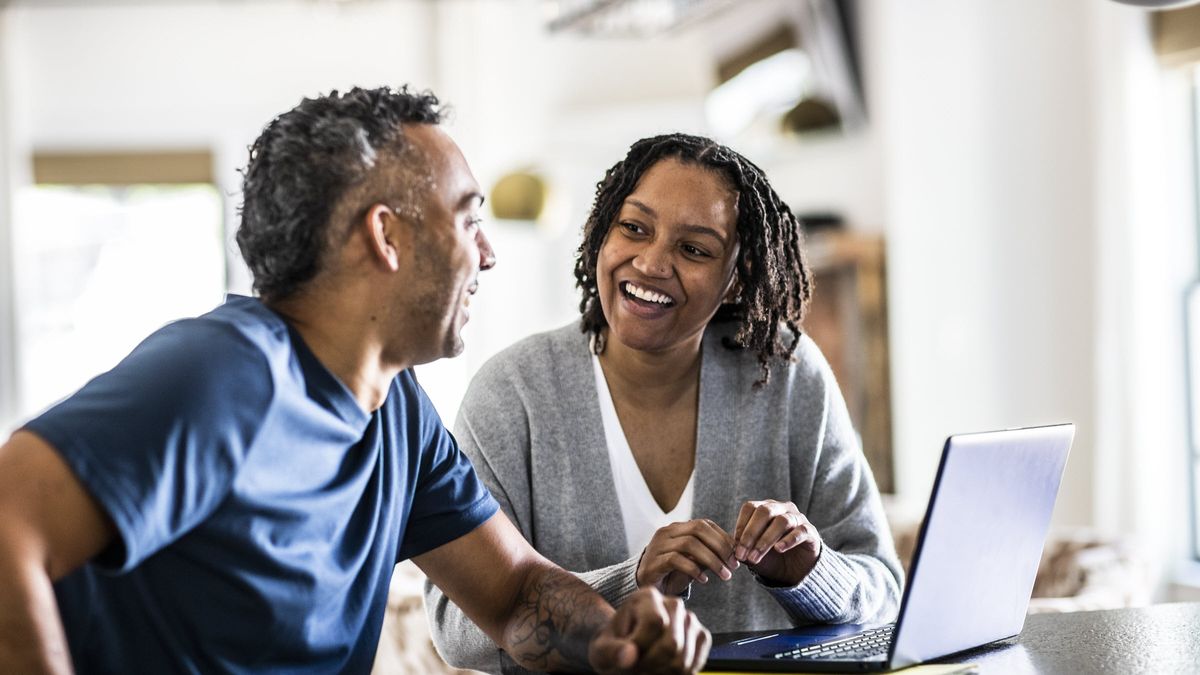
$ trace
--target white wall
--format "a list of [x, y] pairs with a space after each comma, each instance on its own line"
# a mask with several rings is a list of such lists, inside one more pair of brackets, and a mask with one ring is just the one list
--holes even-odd
[[1191, 174], [1185, 85], [1180, 74], [1164, 74], [1153, 56], [1146, 13], [1110, 2], [1015, 0], [913, 0], [903, 3], [870, 3], [867, 18], [878, 38], [868, 47], [867, 66], [875, 82], [873, 111], [883, 160], [898, 480], [900, 489], [909, 499], [924, 500], [943, 436], [956, 431], [1071, 420], [1079, 428], [1055, 515], [1057, 527], [1083, 526], [1129, 537], [1158, 572], [1184, 557], [1187, 543], [1185, 390], [1183, 377], [1182, 290], [1196, 273]]
[[[10, 42], [6, 38], [8, 16], [0, 10], [0, 260], [11, 260], [12, 181], [11, 171], [12, 157], [9, 140], [10, 127], [7, 101], [11, 100], [9, 89]], [[16, 378], [13, 349], [15, 330], [13, 323], [14, 315], [11, 299], [13, 282], [11, 265], [3, 264], [0, 268], [0, 433], [8, 428], [16, 413]]]
[[1094, 70], [1083, 29], [1088, 0], [986, 2], [953, 0], [922, 0], [910, 3], [876, 3], [879, 38], [872, 63], [884, 90], [874, 108], [884, 137], [895, 431], [898, 450], [898, 480], [903, 492], [926, 495], [942, 439], [951, 432], [1068, 421], [1077, 423], [1077, 436], [1058, 510], [1059, 523], [1083, 524], [1091, 521], [1094, 426], [1094, 254], [1097, 244], [1093, 218], [1094, 151], [1091, 144]]

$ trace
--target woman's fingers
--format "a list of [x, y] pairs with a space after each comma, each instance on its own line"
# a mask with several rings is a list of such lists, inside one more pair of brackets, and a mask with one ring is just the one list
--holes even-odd
[[783, 540], [784, 548], [776, 550], [788, 550], [811, 534], [811, 526], [805, 516], [790, 502], [779, 502], [772, 500], [745, 502], [739, 514], [738, 525], [735, 529], [735, 557], [740, 560], [755, 564], [761, 561], [763, 556]]
[[733, 538], [736, 546], [737, 542], [742, 541], [744, 531], [748, 523], [758, 507], [765, 502], [753, 501], [747, 501], [740, 508], [734, 531]]
[[774, 545], [773, 549], [781, 553], [792, 549], [804, 542], [809, 541], [815, 538], [811, 524], [807, 523], [803, 526], [795, 529], [781, 537]]
[[792, 520], [794, 514], [785, 513], [772, 516], [767, 521], [767, 525], [757, 539], [749, 545], [748, 560], [756, 565], [762, 558], [779, 540], [793, 529], [794, 525]]
[[706, 544], [699, 539], [689, 537], [676, 539], [676, 551], [686, 556], [696, 563], [719, 576], [722, 580], [729, 580], [732, 576], [732, 571], [725, 560], [723, 559]]
[[[643, 556], [641, 566], [645, 572], [644, 577], [657, 586], [662, 586], [662, 581], [673, 572], [677, 572], [701, 583], [707, 583], [708, 578], [703, 569], [686, 555], [674, 550], [667, 550]], [[643, 575], [643, 570], [639, 569], [639, 580]]]
[[659, 529], [645, 549], [637, 573], [639, 586], [657, 585], [662, 590], [666, 576], [673, 572], [678, 572], [702, 583], [707, 583], [709, 579], [707, 572], [712, 572], [724, 580], [730, 580], [737, 564], [733, 557], [733, 538], [712, 521], [704, 518], [672, 524]]
[[685, 528], [681, 528], [686, 536], [692, 536], [701, 541], [722, 560], [728, 561], [732, 560], [734, 552], [734, 538], [713, 521], [706, 519], [696, 519], [683, 524]]
[[683, 523], [674, 531], [673, 542], [675, 549], [684, 552], [697, 562], [726, 580], [730, 579], [736, 564], [732, 538], [712, 521], [699, 519]]
[[766, 501], [762, 502], [748, 502], [744, 504], [739, 514], [738, 524], [735, 537], [735, 556], [739, 561], [752, 562], [751, 556], [758, 541], [771, 523], [777, 509], [778, 502]]

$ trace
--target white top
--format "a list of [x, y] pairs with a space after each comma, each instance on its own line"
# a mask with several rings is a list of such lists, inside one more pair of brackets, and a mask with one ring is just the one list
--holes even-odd
[[640, 555], [656, 531], [669, 523], [685, 521], [692, 519], [695, 472], [694, 467], [678, 503], [670, 512], [664, 512], [654, 498], [636, 462], [620, 422], [598, 357], [592, 354], [596, 386], [610, 463], [624, 526], [627, 545], [630, 556]]

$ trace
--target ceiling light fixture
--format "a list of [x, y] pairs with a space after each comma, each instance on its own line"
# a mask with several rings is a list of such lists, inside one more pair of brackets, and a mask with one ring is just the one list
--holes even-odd
[[643, 37], [663, 33], [712, 14], [733, 4], [735, 0], [543, 0], [543, 6], [548, 30], [552, 33], [575, 32], [596, 36], [613, 37]]

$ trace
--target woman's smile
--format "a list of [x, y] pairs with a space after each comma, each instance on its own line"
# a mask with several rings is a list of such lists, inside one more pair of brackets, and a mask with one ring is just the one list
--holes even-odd
[[624, 310], [631, 313], [640, 318], [650, 320], [660, 319], [667, 316], [676, 306], [676, 301], [669, 295], [656, 290], [650, 286], [627, 281], [619, 284], [622, 294], [622, 305]]

